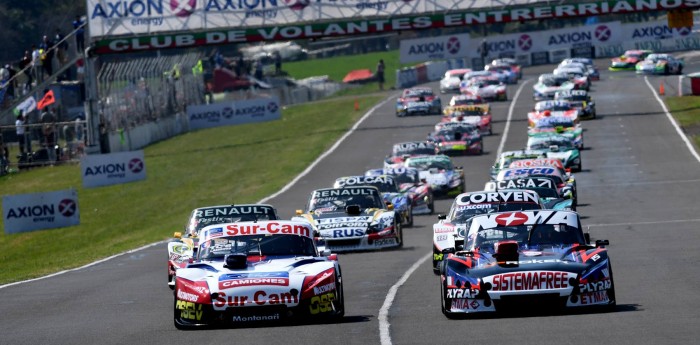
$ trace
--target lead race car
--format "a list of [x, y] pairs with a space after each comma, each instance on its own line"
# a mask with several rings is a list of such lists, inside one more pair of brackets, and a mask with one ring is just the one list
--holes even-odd
[[377, 188], [370, 186], [319, 189], [312, 192], [305, 211], [297, 210], [297, 215], [292, 220], [308, 222], [325, 242], [325, 247], [336, 252], [340, 252], [379, 249], [403, 246], [403, 234], [400, 216], [394, 211], [392, 205], [386, 206]]
[[441, 310], [446, 317], [453, 318], [459, 314], [484, 313], [510, 310], [521, 311], [538, 311], [547, 306], [558, 308], [598, 307], [613, 309], [616, 304], [615, 288], [611, 263], [605, 246], [610, 243], [606, 240], [597, 240], [594, 246], [590, 244], [589, 235], [583, 233], [578, 214], [570, 211], [534, 210], [530, 211], [504, 212], [481, 215], [471, 218], [463, 248], [444, 248], [443, 253], [448, 256], [439, 267], [441, 279]]
[[279, 219], [275, 208], [270, 205], [264, 204], [240, 204], [238, 205], [228, 205], [210, 206], [197, 208], [192, 211], [185, 226], [184, 233], [180, 232], [175, 232], [173, 238], [168, 244], [168, 284], [171, 289], [174, 288], [175, 283], [174, 279], [175, 273], [178, 269], [186, 267], [187, 264], [196, 254], [199, 239], [198, 234], [200, 230], [209, 225], [246, 221], [269, 220]]
[[176, 271], [174, 298], [174, 324], [179, 330], [203, 326], [234, 325], [257, 321], [276, 321], [290, 316], [336, 318], [342, 317], [345, 310], [341, 271], [335, 255], [322, 248], [318, 248], [314, 242], [314, 231], [307, 222], [275, 221], [244, 222], [210, 225], [200, 231], [200, 240], [195, 260], [186, 267]]
[[448, 215], [438, 215], [438, 223], [433, 225], [433, 272], [438, 274], [438, 265], [444, 258], [443, 249], [452, 248], [463, 244], [465, 236], [467, 222], [470, 218], [480, 214], [504, 211], [539, 209], [545, 208], [536, 192], [528, 190], [501, 190], [497, 191], [480, 191], [465, 193], [458, 195], [453, 202]]

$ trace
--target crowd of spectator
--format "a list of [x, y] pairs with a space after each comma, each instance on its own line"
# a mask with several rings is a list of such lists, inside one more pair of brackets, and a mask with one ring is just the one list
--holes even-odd
[[[4, 109], [16, 96], [24, 95], [53, 75], [55, 70], [61, 70], [69, 60], [71, 44], [60, 28], [56, 28], [53, 35], [43, 35], [39, 42], [30, 46], [18, 60], [6, 64], [0, 68], [0, 109]], [[72, 24], [75, 40], [74, 45], [75, 51], [78, 55], [85, 50], [85, 20], [80, 16], [76, 16]], [[56, 79], [60, 80], [71, 79], [70, 68]]]

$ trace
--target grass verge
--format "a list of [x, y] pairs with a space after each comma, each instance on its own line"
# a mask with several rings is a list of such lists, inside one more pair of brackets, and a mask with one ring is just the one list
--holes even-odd
[[[281, 120], [257, 124], [223, 127], [187, 133], [145, 148], [147, 179], [139, 182], [88, 189], [82, 187], [79, 165], [67, 165], [41, 168], [0, 177], [0, 189], [3, 195], [31, 193], [75, 188], [78, 192], [81, 221], [79, 226], [9, 235], [0, 233], [1, 260], [0, 284], [37, 277], [68, 268], [77, 267], [107, 256], [167, 238], [175, 231], [181, 229], [192, 208], [208, 205], [231, 203], [252, 203], [278, 190], [307, 167], [317, 157], [329, 147], [361, 117], [364, 111], [354, 111], [354, 97], [328, 101], [294, 106], [283, 110]], [[368, 109], [380, 100], [381, 96], [358, 97], [361, 109]]]
[[681, 127], [691, 140], [695, 144], [696, 148], [700, 148], [700, 111], [700, 97], [694, 96], [685, 96], [681, 97], [666, 97], [665, 101], [670, 111]]

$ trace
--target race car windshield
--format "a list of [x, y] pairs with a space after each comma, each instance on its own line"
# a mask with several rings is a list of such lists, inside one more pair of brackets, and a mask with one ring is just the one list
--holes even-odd
[[573, 121], [569, 118], [563, 117], [551, 117], [547, 118], [541, 119], [536, 123], [535, 128], [543, 128], [564, 127], [574, 127], [575, 125]]
[[407, 183], [414, 184], [418, 182], [418, 175], [416, 174], [404, 173], [402, 174], [391, 175], [397, 180], [395, 181], [399, 184], [403, 184]]
[[512, 211], [533, 210], [540, 209], [539, 204], [529, 203], [483, 203], [479, 204], [453, 206], [447, 218], [454, 224], [459, 224], [466, 223], [471, 218], [477, 215], [497, 212]]
[[452, 105], [455, 106], [464, 105], [468, 105], [483, 104], [484, 102], [483, 100], [479, 99], [458, 99], [454, 101]]
[[416, 168], [420, 170], [427, 170], [435, 168], [441, 170], [453, 170], [453, 167], [451, 161], [445, 160], [409, 160], [406, 164], [410, 167]]
[[469, 116], [479, 116], [484, 115], [484, 114], [483, 110], [479, 109], [459, 109], [452, 113], [453, 117], [458, 116], [464, 115]]
[[527, 187], [529, 188], [525, 188], [525, 189], [533, 191], [537, 193], [540, 198], [540, 199], [544, 199], [559, 198], [559, 195], [556, 189], [551, 188], [537, 187]]
[[376, 208], [384, 208], [383, 200], [381, 198], [378, 193], [375, 195], [352, 195], [336, 196], [312, 198], [309, 204], [308, 210], [315, 211], [317, 210], [326, 212], [331, 211], [337, 211], [344, 210], [347, 205], [358, 205], [361, 209]]
[[435, 146], [431, 144], [425, 144], [419, 147], [403, 148], [399, 148], [394, 150], [394, 156], [407, 155], [425, 155], [423, 154], [430, 155], [435, 154]]
[[372, 182], [374, 183], [369, 183], [366, 185], [377, 187], [378, 190], [383, 193], [396, 193], [399, 191], [398, 190], [394, 184], [390, 183]]
[[232, 223], [246, 221], [269, 220], [275, 220], [269, 216], [273, 213], [252, 213], [250, 214], [244, 214], [221, 216], [205, 216], [195, 217], [191, 220], [190, 224], [194, 224], [194, 227], [190, 226], [188, 231], [191, 233], [196, 234], [202, 229], [207, 226], [211, 225], [227, 223]]
[[586, 95], [569, 95], [565, 96], [562, 96], [556, 99], [560, 100], [579, 101], [586, 101], [588, 100], [588, 96]]
[[493, 253], [495, 244], [501, 241], [510, 240], [517, 241], [521, 248], [526, 249], [567, 246], [578, 243], [586, 243], [579, 229], [567, 225], [559, 224], [537, 224], [535, 225], [505, 226], [491, 229], [481, 229], [477, 232], [470, 231], [464, 247], [470, 250], [478, 250], [481, 252]]
[[432, 92], [431, 90], [423, 89], [413, 89], [409, 90], [404, 93], [404, 97], [415, 97], [428, 96], [432, 96]]
[[557, 146], [559, 151], [563, 151], [575, 149], [570, 141], [560, 140], [544, 140], [546, 141], [534, 142], [529, 144], [528, 149], [535, 150], [540, 150], [545, 149], [549, 150], [553, 146]]
[[284, 256], [288, 255], [301, 256], [318, 256], [312, 239], [304, 236], [292, 235], [277, 235], [257, 235], [235, 236], [215, 238], [201, 243], [198, 252], [199, 260], [212, 260], [223, 259], [225, 255], [239, 253], [249, 256], [253, 255], [258, 256]]
[[475, 82], [475, 85], [477, 85], [480, 87], [490, 86], [493, 85], [499, 85], [500, 83], [498, 80], [494, 79], [480, 79]]

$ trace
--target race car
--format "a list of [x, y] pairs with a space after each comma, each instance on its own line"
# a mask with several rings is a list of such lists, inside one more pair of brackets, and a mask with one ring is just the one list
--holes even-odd
[[507, 65], [497, 65], [489, 64], [485, 66], [485, 70], [493, 73], [493, 75], [497, 76], [500, 81], [506, 84], [517, 84], [518, 78], [517, 73], [512, 70], [511, 66]]
[[468, 220], [477, 215], [503, 211], [512, 211], [538, 209], [545, 208], [536, 192], [528, 190], [502, 190], [498, 191], [479, 191], [464, 193], [457, 196], [453, 202], [448, 215], [438, 215], [438, 223], [433, 224], [433, 272], [438, 274], [438, 264], [445, 258], [443, 251], [446, 245], [451, 247], [463, 245]]
[[610, 71], [631, 70], [635, 69], [637, 63], [645, 59], [648, 55], [654, 52], [650, 50], [627, 50], [622, 56], [613, 58], [611, 61], [611, 64], [609, 68]]
[[430, 184], [435, 196], [455, 196], [464, 191], [465, 182], [464, 179], [464, 172], [462, 166], [455, 167], [449, 156], [441, 155], [423, 156], [419, 156], [408, 158], [405, 162], [405, 166], [411, 168], [416, 168], [419, 172], [420, 178]]
[[572, 65], [567, 65], [565, 66], [556, 68], [553, 72], [554, 75], [559, 76], [567, 76], [574, 84], [574, 89], [579, 90], [583, 90], [590, 91], [590, 87], [591, 83], [588, 77], [585, 72], [585, 68]]
[[494, 163], [490, 169], [490, 175], [492, 180], [496, 178], [500, 170], [508, 168], [511, 163], [518, 160], [525, 159], [538, 158], [542, 158], [546, 156], [540, 151], [514, 150], [512, 151], [506, 151], [501, 153], [496, 159]]
[[[557, 166], [525, 166], [523, 167], [516, 167], [504, 169], [500, 171], [495, 180], [497, 184], [500, 181], [541, 177], [551, 179], [553, 183], [553, 187], [557, 189], [557, 195], [562, 198], [566, 198], [571, 199], [571, 204], [568, 208], [575, 210], [578, 203], [578, 198], [576, 180], [568, 172], [562, 171]], [[512, 186], [507, 187], [512, 189]]]
[[545, 308], [572, 308], [596, 306], [605, 309], [614, 309], [616, 305], [615, 288], [611, 264], [606, 247], [608, 240], [596, 240], [595, 245], [590, 244], [589, 235], [583, 233], [578, 213], [569, 211], [537, 210], [499, 212], [472, 217], [463, 248], [446, 245], [442, 253], [449, 256], [439, 265], [440, 279], [441, 310], [446, 317], [452, 318], [460, 314], [483, 313], [505, 311], [539, 311]]
[[580, 172], [582, 169], [582, 161], [580, 151], [574, 144], [570, 137], [563, 136], [556, 134], [552, 134], [547, 136], [529, 137], [527, 143], [526, 149], [532, 151], [539, 151], [548, 158], [556, 158], [561, 160], [565, 168], [570, 169], [574, 172]]
[[543, 209], [566, 210], [576, 211], [576, 206], [573, 202], [573, 193], [567, 191], [563, 196], [557, 186], [554, 177], [531, 177], [517, 178], [499, 181], [491, 181], [487, 182], [484, 189], [487, 191], [495, 191], [517, 189], [523, 189], [536, 192], [544, 206]]
[[378, 189], [371, 186], [355, 187], [319, 189], [312, 192], [305, 211], [297, 210], [296, 215], [292, 220], [309, 222], [325, 243], [325, 247], [335, 252], [341, 252], [403, 247], [403, 234], [400, 216], [393, 209], [393, 205], [386, 205]]
[[438, 130], [440, 126], [441, 128], [443, 123], [462, 123], [472, 125], [477, 127], [482, 135], [492, 135], [493, 133], [491, 121], [492, 121], [492, 117], [490, 113], [484, 113], [483, 108], [471, 106], [463, 106], [447, 115], [443, 116], [440, 123], [436, 124], [435, 129]]
[[435, 143], [426, 141], [412, 141], [410, 142], [405, 142], [394, 144], [392, 148], [392, 153], [385, 158], [384, 166], [388, 168], [393, 166], [402, 164], [405, 160], [407, 158], [414, 156], [437, 154], [438, 149]]
[[336, 255], [316, 246], [314, 242], [314, 231], [309, 223], [277, 220], [262, 220], [249, 222], [228, 223], [206, 226], [200, 232], [197, 254], [192, 263], [176, 271], [174, 293], [174, 324], [179, 330], [207, 326], [237, 325], [253, 322], [281, 320], [291, 316], [324, 320], [343, 317], [345, 310], [341, 271]]
[[413, 87], [404, 90], [401, 97], [397, 100], [396, 111], [396, 116], [403, 117], [401, 116], [420, 115], [441, 114], [442, 110], [442, 106], [440, 98], [436, 96], [431, 88], [423, 87]]
[[522, 79], [522, 69], [515, 59], [511, 58], [500, 58], [492, 60], [490, 64], [496, 66], [501, 65], [505, 65], [510, 66], [511, 70], [516, 74], [517, 78], [518, 79]]
[[554, 99], [556, 101], [560, 100], [563, 101], [567, 101], [575, 108], [579, 111], [579, 119], [596, 119], [596, 111], [595, 102], [591, 99], [590, 95], [587, 91], [581, 90], [572, 90], [570, 91], [561, 91], [556, 93]]
[[385, 204], [393, 206], [394, 211], [400, 215], [402, 224], [409, 227], [413, 226], [414, 218], [413, 220], [412, 199], [405, 193], [399, 192], [399, 187], [396, 179], [389, 175], [367, 176], [361, 175], [359, 176], [350, 176], [337, 178], [332, 188], [343, 188], [351, 186], [374, 186], [379, 190], [384, 200]]
[[547, 176], [554, 179], [555, 185], [565, 184], [569, 185], [574, 196], [576, 196], [577, 190], [577, 186], [575, 177], [571, 172], [571, 171], [565, 168], [561, 160], [556, 158], [536, 158], [532, 159], [521, 159], [512, 161], [508, 167], [509, 168], [520, 168], [543, 167], [552, 167], [559, 171], [557, 174], [551, 174], [554, 176]]
[[228, 223], [243, 221], [274, 220], [279, 219], [275, 208], [270, 205], [264, 204], [241, 204], [237, 205], [226, 205], [210, 206], [197, 208], [192, 211], [184, 228], [184, 232], [175, 232], [173, 238], [168, 244], [168, 263], [167, 267], [168, 285], [172, 290], [176, 284], [174, 278], [177, 270], [185, 267], [190, 259], [195, 256], [199, 241], [198, 234], [200, 230], [209, 225]]
[[642, 74], [662, 74], [666, 75], [673, 74], [681, 74], [684, 66], [684, 61], [669, 54], [649, 54], [645, 59], [637, 63], [635, 67], [636, 72]]
[[506, 85], [495, 76], [481, 76], [470, 79], [467, 83], [460, 87], [460, 92], [463, 94], [478, 96], [486, 100], [507, 101], [508, 97], [507, 96]]
[[576, 64], [582, 64], [585, 68], [587, 75], [591, 81], [595, 81], [600, 80], [600, 74], [597, 68], [594, 64], [592, 59], [588, 58], [575, 57], [573, 58], [569, 58], [565, 59], [560, 62], [559, 66], [563, 66], [575, 63]]
[[471, 69], [467, 68], [461, 69], [454, 69], [446, 71], [444, 77], [440, 81], [440, 93], [455, 92], [459, 92], [460, 84], [465, 74], [472, 71]]
[[543, 74], [539, 76], [538, 81], [533, 87], [533, 97], [535, 101], [550, 100], [554, 98], [556, 92], [563, 91], [572, 90], [575, 88], [575, 84], [567, 77], [569, 76], [550, 74]]
[[448, 106], [443, 109], [443, 115], [450, 115], [454, 111], [458, 111], [462, 107], [466, 106], [473, 107], [478, 107], [482, 109], [486, 113], [490, 113], [491, 109], [490, 104], [480, 97], [475, 95], [459, 94], [461, 95], [456, 95], [451, 98]]
[[540, 101], [535, 104], [533, 111], [528, 113], [528, 123], [529, 127], [534, 127], [538, 120], [545, 117], [555, 117], [559, 116], [568, 118], [575, 123], [579, 123], [579, 110], [567, 101], [557, 100], [559, 101]]
[[548, 116], [536, 120], [534, 126], [528, 129], [528, 137], [534, 137], [549, 136], [553, 134], [557, 134], [561, 136], [570, 138], [575, 146], [580, 150], [584, 149], [583, 130], [580, 124], [574, 122], [571, 118], [562, 116]]
[[365, 176], [373, 176], [386, 175], [393, 176], [399, 184], [399, 191], [409, 197], [412, 202], [412, 211], [413, 215], [420, 214], [432, 214], [434, 211], [434, 198], [432, 188], [426, 181], [420, 178], [419, 171], [414, 168], [402, 167], [375, 169], [371, 169], [365, 172]]
[[479, 127], [472, 124], [461, 122], [439, 122], [436, 130], [428, 135], [427, 141], [435, 143], [440, 154], [452, 155], [483, 154], [483, 141]]

